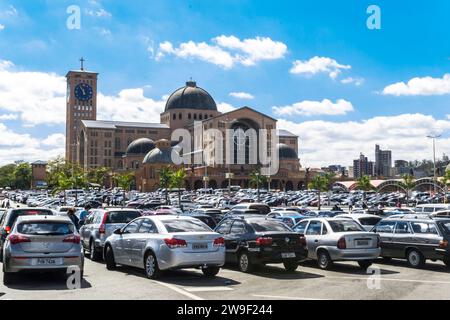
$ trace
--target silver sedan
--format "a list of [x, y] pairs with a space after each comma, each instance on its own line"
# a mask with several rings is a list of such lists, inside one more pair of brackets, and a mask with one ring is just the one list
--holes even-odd
[[339, 218], [309, 218], [302, 221], [292, 228], [297, 232], [305, 235], [308, 249], [308, 258], [317, 260], [320, 268], [325, 269], [330, 269], [335, 261], [357, 261], [362, 269], [366, 269], [371, 265], [372, 261], [380, 255], [380, 240], [378, 235], [370, 232], [365, 231], [361, 225], [351, 219]]
[[74, 271], [78, 270], [82, 279], [83, 274], [84, 258], [80, 242], [80, 237], [70, 219], [66, 217], [56, 216], [20, 216], [16, 221], [15, 225], [6, 239], [3, 253], [4, 257], [3, 266], [3, 278], [4, 284], [8, 284], [12, 282], [12, 274], [25, 271], [66, 271], [70, 267], [75, 267]]
[[215, 276], [224, 264], [225, 260], [225, 243], [221, 235], [213, 231], [201, 221], [191, 217], [172, 215], [168, 216], [148, 216], [137, 218], [122, 228], [117, 230], [105, 240], [104, 254], [107, 270], [114, 270], [117, 264], [132, 266], [144, 269], [147, 277], [152, 279], [157, 278], [162, 270], [189, 268], [201, 268], [205, 276]]

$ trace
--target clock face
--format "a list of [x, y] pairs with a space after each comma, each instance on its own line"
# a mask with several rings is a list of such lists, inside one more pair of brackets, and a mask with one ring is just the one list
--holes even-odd
[[76, 98], [81, 101], [86, 101], [91, 99], [93, 95], [93, 90], [91, 86], [87, 84], [83, 83], [81, 83], [76, 86], [74, 91], [75, 95]]

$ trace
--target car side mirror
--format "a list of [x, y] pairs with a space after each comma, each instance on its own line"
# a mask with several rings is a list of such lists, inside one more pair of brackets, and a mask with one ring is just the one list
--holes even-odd
[[119, 235], [123, 234], [122, 233], [122, 231], [119, 227], [119, 229], [117, 229], [112, 233]]

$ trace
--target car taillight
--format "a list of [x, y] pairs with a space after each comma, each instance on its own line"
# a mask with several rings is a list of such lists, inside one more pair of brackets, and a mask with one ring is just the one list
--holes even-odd
[[80, 243], [80, 236], [78, 235], [70, 235], [65, 238], [64, 238], [63, 242], [67, 243], [71, 243], [78, 244]]
[[299, 244], [304, 247], [308, 246], [307, 245], [306, 238], [304, 237], [306, 236], [300, 235], [299, 240]]
[[444, 249], [448, 247], [448, 241], [446, 240], [441, 240], [439, 244], [439, 248]]
[[107, 214], [104, 214], [101, 225], [100, 224], [99, 230], [99, 234], [105, 234], [106, 232], [106, 226]]
[[337, 248], [340, 249], [346, 249], [346, 241], [344, 237], [340, 238], [337, 244]]
[[258, 237], [256, 240], [256, 244], [260, 246], [265, 245], [272, 245], [273, 241], [274, 240], [270, 237]]
[[165, 242], [168, 247], [172, 249], [177, 248], [187, 247], [187, 245], [186, 241], [182, 239], [172, 238], [168, 238], [163, 240], [165, 241]]
[[7, 226], [6, 225], [4, 229], [7, 234], [9, 234], [11, 231], [11, 227]]
[[28, 242], [31, 242], [30, 238], [26, 237], [26, 236], [14, 234], [15, 235], [12, 235], [8, 236], [8, 240], [9, 240], [11, 244], [15, 245], [16, 244]]
[[225, 245], [225, 243], [224, 238], [220, 237], [221, 238], [216, 238], [214, 241], [213, 245], [217, 247], [220, 247]]

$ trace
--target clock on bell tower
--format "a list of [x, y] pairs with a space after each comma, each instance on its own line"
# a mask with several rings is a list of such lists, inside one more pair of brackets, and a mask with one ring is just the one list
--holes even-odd
[[66, 161], [77, 163], [78, 137], [81, 124], [81, 120], [96, 120], [97, 102], [97, 81], [98, 73], [91, 72], [84, 70], [84, 64], [85, 60], [82, 58], [80, 59], [81, 65], [80, 70], [69, 71], [66, 76], [67, 81], [66, 108]]

